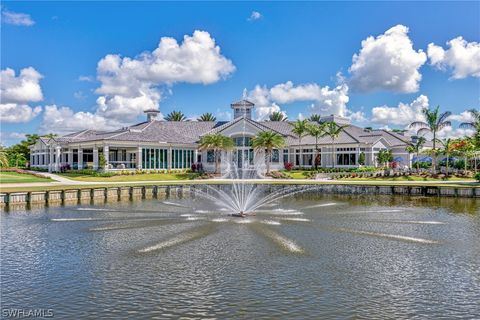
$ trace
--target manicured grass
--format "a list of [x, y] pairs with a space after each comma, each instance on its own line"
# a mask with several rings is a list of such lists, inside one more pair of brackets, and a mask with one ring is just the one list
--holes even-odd
[[113, 182], [148, 181], [169, 181], [186, 180], [190, 180], [194, 178], [197, 174], [187, 173], [154, 173], [146, 174], [124, 175], [116, 175], [109, 177], [98, 177], [90, 175], [81, 174], [75, 173], [65, 173], [61, 175], [72, 180], [82, 181], [97, 182]]
[[50, 182], [53, 181], [49, 178], [45, 178], [37, 177], [33, 175], [14, 172], [0, 172], [0, 183], [22, 183], [43, 182]]

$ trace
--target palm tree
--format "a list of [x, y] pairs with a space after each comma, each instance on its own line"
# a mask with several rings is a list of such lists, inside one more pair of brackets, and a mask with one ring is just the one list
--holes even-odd
[[448, 178], [449, 172], [449, 157], [454, 150], [455, 142], [455, 141], [450, 138], [449, 138], [442, 141], [443, 140], [438, 140], [438, 142], [440, 142], [442, 144], [443, 148], [441, 151], [446, 157], [446, 175]]
[[321, 119], [321, 116], [318, 114], [313, 114], [309, 117], [309, 121], [314, 122], [315, 122], [319, 123]]
[[272, 121], [280, 122], [283, 121], [287, 121], [288, 118], [284, 113], [275, 111], [274, 113], [273, 111], [271, 115], [270, 113], [269, 120]]
[[180, 111], [173, 111], [168, 114], [167, 115], [165, 118], [166, 121], [185, 121], [186, 119], [185, 115]]
[[324, 136], [329, 136], [331, 139], [331, 148], [332, 154], [331, 152], [332, 168], [333, 168], [335, 164], [335, 154], [334, 145], [335, 139], [337, 139], [342, 131], [347, 127], [350, 125], [345, 125], [341, 126], [337, 124], [333, 121], [329, 122], [325, 122], [324, 126]]
[[302, 146], [301, 142], [303, 137], [307, 135], [308, 131], [307, 133], [308, 120], [305, 119], [303, 120], [298, 119], [293, 125], [292, 132], [293, 133], [297, 136], [299, 140], [300, 152], [300, 160], [302, 160]]
[[266, 174], [270, 174], [270, 164], [272, 159], [272, 155], [273, 149], [278, 149], [283, 148], [286, 144], [285, 140], [283, 136], [275, 132], [271, 131], [260, 131], [256, 136], [252, 138], [252, 145], [255, 150], [266, 150], [267, 165], [267, 169]]
[[21, 153], [16, 152], [11, 154], [11, 160], [15, 165], [15, 167], [18, 167], [20, 165], [18, 164], [26, 161], [26, 160], [25, 156]]
[[197, 121], [204, 122], [212, 122], [216, 121], [216, 117], [211, 113], [207, 112], [208, 113], [203, 113], [197, 120]]
[[318, 165], [319, 151], [320, 151], [318, 147], [318, 138], [323, 137], [325, 133], [324, 131], [325, 125], [324, 123], [314, 124], [316, 123], [309, 123], [307, 127], [307, 131], [309, 135], [315, 138], [315, 149], [316, 151], [314, 163], [315, 169], [317, 169]]
[[417, 133], [418, 135], [427, 133], [431, 133], [433, 136], [432, 140], [433, 144], [433, 151], [432, 160], [433, 172], [436, 173], [436, 152], [437, 132], [444, 128], [451, 126], [451, 122], [446, 119], [452, 114], [448, 111], [440, 113], [438, 105], [435, 109], [431, 110], [428, 108], [423, 108], [422, 112], [426, 120], [424, 121], [415, 121], [410, 124], [410, 128], [419, 128]]
[[8, 160], [6, 148], [4, 146], [0, 145], [0, 167], [5, 168], [9, 167], [9, 162]]
[[480, 147], [480, 113], [477, 109], [472, 109], [467, 111], [471, 114], [472, 120], [468, 122], [464, 122], [460, 124], [460, 127], [463, 128], [471, 129], [475, 130], [475, 132], [474, 136], [476, 141], [476, 145]]
[[219, 172], [219, 167], [221, 151], [225, 150], [231, 150], [234, 146], [234, 142], [232, 138], [223, 135], [221, 134], [215, 133], [213, 134], [209, 134], [202, 137], [199, 144], [199, 150], [213, 150], [215, 159], [215, 173], [218, 174]]
[[424, 143], [425, 145], [426, 139], [423, 137], [418, 137], [418, 138], [415, 143], [410, 145], [406, 147], [406, 151], [409, 153], [415, 153], [417, 158], [416, 164], [417, 168], [417, 172], [419, 169], [419, 162], [418, 160], [421, 149], [422, 150]]
[[48, 134], [41, 136], [49, 139], [53, 139], [59, 136], [57, 135], [59, 134], [52, 133], [48, 133]]

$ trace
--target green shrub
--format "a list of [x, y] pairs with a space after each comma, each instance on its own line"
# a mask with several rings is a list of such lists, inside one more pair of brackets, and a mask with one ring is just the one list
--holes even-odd
[[479, 183], [480, 181], [480, 172], [479, 172], [475, 174], [475, 178]]

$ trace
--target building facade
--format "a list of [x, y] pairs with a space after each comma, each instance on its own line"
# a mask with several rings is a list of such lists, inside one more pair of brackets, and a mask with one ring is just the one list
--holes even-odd
[[146, 110], [147, 121], [113, 131], [86, 130], [50, 139], [41, 138], [31, 148], [30, 163], [32, 167], [43, 168], [53, 172], [60, 171], [64, 168], [79, 169], [90, 168], [95, 170], [102, 169], [109, 171], [122, 170], [181, 170], [190, 169], [193, 164], [202, 164], [204, 171], [214, 171], [215, 159], [213, 150], [199, 150], [199, 142], [203, 135], [218, 133], [233, 138], [235, 145], [234, 150], [222, 153], [222, 167], [231, 162], [242, 168], [252, 167], [256, 164], [265, 162], [265, 153], [254, 151], [250, 144], [251, 139], [260, 131], [273, 131], [282, 135], [288, 144], [284, 149], [272, 151], [271, 169], [283, 169], [287, 161], [297, 167], [310, 167], [315, 164], [316, 148], [320, 151], [316, 161], [320, 167], [334, 167], [349, 168], [359, 166], [360, 155], [364, 153], [365, 165], [372, 166], [378, 165], [376, 160], [378, 152], [385, 149], [392, 150], [394, 159], [400, 166], [411, 167], [411, 155], [405, 150], [412, 138], [398, 133], [382, 130], [370, 130], [351, 125], [348, 119], [336, 116], [323, 117], [320, 121], [334, 121], [340, 125], [349, 124], [333, 142], [328, 136], [317, 139], [307, 135], [300, 140], [292, 133], [293, 121], [254, 121], [251, 116], [255, 105], [245, 99], [231, 104], [235, 118], [231, 121], [217, 122], [183, 121], [179, 122], [155, 120], [159, 110]]

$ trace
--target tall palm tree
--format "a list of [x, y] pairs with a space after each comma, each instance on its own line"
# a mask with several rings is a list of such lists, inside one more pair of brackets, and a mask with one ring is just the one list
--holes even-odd
[[267, 168], [266, 174], [268, 175], [270, 172], [270, 164], [272, 159], [272, 155], [273, 149], [278, 149], [283, 148], [286, 144], [285, 140], [283, 136], [275, 132], [271, 131], [260, 131], [256, 136], [252, 138], [252, 145], [255, 150], [266, 150]]
[[453, 139], [449, 138], [448, 139], [442, 140], [438, 140], [442, 145], [443, 147], [441, 151], [441, 153], [445, 155], [446, 157], [446, 175], [448, 178], [449, 172], [449, 157], [454, 151], [455, 142]]
[[324, 136], [329, 136], [331, 140], [331, 151], [332, 169], [335, 165], [335, 151], [334, 147], [335, 139], [337, 139], [342, 131], [347, 127], [350, 125], [343, 125], [341, 126], [334, 122], [335, 121], [331, 121], [329, 122], [325, 122], [324, 132]]
[[432, 165], [434, 174], [436, 171], [436, 152], [437, 132], [444, 128], [451, 126], [451, 122], [446, 119], [452, 114], [448, 111], [441, 113], [438, 105], [435, 109], [431, 110], [428, 108], [423, 108], [422, 112], [426, 120], [424, 121], [415, 121], [410, 124], [410, 128], [419, 128], [417, 134], [419, 135], [427, 133], [431, 133], [433, 136], [432, 140], [433, 144]]
[[276, 111], [270, 114], [269, 119], [271, 121], [279, 122], [283, 121], [287, 121], [288, 118], [284, 113]]
[[219, 172], [219, 167], [221, 151], [225, 151], [233, 149], [234, 145], [234, 142], [232, 138], [223, 135], [221, 134], [216, 133], [212, 134], [209, 134], [202, 137], [199, 144], [199, 150], [213, 150], [215, 159], [215, 173], [218, 174]]
[[185, 121], [186, 119], [185, 115], [180, 111], [173, 111], [168, 114], [167, 115], [165, 118], [166, 121]]
[[472, 120], [468, 122], [464, 122], [460, 124], [460, 127], [463, 128], [471, 129], [475, 130], [475, 134], [474, 135], [476, 142], [477, 146], [480, 147], [480, 111], [479, 111], [475, 109], [472, 109], [467, 111], [471, 114]]
[[7, 155], [7, 151], [5, 147], [1, 145], [0, 146], [0, 167], [4, 168], [9, 167], [9, 161]]
[[409, 153], [415, 153], [417, 158], [416, 164], [417, 168], [417, 172], [419, 169], [419, 162], [418, 160], [419, 156], [424, 144], [425, 144], [426, 140], [424, 137], [418, 137], [418, 138], [415, 143], [410, 145], [406, 147], [406, 151]]
[[197, 121], [204, 122], [212, 122], [216, 121], [216, 117], [211, 113], [207, 112], [208, 113], [203, 113], [197, 120]]
[[319, 160], [319, 153], [320, 151], [318, 147], [318, 140], [319, 138], [324, 136], [325, 132], [324, 130], [325, 128], [325, 123], [318, 123], [320, 124], [313, 123], [309, 123], [307, 127], [307, 131], [309, 135], [315, 138], [315, 148], [316, 152], [314, 161], [313, 166], [314, 164], [315, 169], [317, 169]]
[[314, 122], [315, 122], [319, 123], [321, 119], [321, 116], [318, 114], [313, 114], [309, 117], [309, 121]]
[[303, 120], [298, 119], [293, 125], [292, 132], [293, 133], [297, 136], [299, 140], [300, 154], [300, 163], [303, 159], [302, 158], [302, 138], [306, 136], [308, 134], [307, 129], [308, 124], [308, 120], [305, 119]]

